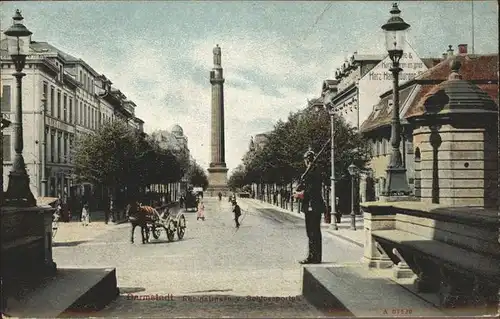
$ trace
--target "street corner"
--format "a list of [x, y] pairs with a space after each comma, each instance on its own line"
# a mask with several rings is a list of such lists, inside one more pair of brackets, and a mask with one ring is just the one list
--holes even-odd
[[102, 222], [96, 222], [85, 225], [79, 222], [71, 222], [67, 223], [59, 223], [59, 226], [53, 240], [55, 244], [58, 243], [79, 240], [90, 240], [110, 230], [109, 226]]

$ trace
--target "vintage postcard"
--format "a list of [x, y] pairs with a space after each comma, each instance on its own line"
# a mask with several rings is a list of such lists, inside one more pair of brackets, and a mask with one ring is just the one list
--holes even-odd
[[500, 312], [500, 223], [498, 3], [494, 1], [1, 1], [0, 8], [2, 188], [1, 194], [1, 314], [7, 318], [105, 317], [124, 318], [268, 318], [417, 317], [498, 316]]

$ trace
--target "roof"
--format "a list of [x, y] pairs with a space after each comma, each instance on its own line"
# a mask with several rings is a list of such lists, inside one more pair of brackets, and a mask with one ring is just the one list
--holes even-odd
[[[360, 132], [368, 132], [376, 129], [382, 126], [388, 125], [391, 123], [392, 113], [392, 107], [389, 106], [389, 100], [393, 100], [392, 94], [382, 97], [379, 102], [367, 119], [363, 122], [360, 128]], [[399, 96], [400, 106], [403, 106], [405, 102], [408, 98], [414, 87], [410, 86], [405, 88], [400, 91]]]
[[[417, 76], [416, 81], [422, 80], [437, 80], [446, 81], [451, 73], [450, 61], [455, 57], [461, 62], [460, 74], [464, 80], [484, 82], [491, 81], [491, 83], [477, 83], [478, 87], [487, 93], [498, 106], [498, 54], [480, 55], [460, 55], [444, 60], [433, 68], [430, 69], [419, 76]], [[436, 85], [432, 83], [422, 84], [420, 90], [404, 115], [405, 118], [418, 115], [423, 113], [423, 103], [426, 96]]]
[[354, 61], [381, 61], [388, 55], [386, 54], [382, 55], [372, 54], [354, 54], [353, 57], [354, 57]]
[[182, 136], [183, 134], [183, 130], [181, 126], [177, 124], [176, 124], [172, 126], [171, 131], [173, 133], [177, 135], [178, 135]]
[[30, 44], [31, 49], [38, 54], [49, 53], [56, 53], [63, 58], [66, 62], [71, 63], [78, 63], [83, 65], [91, 72], [96, 76], [100, 75], [94, 69], [83, 60], [75, 57], [59, 49], [47, 42], [32, 41]]
[[441, 58], [421, 58], [422, 61], [426, 66], [429, 69], [435, 66], [444, 60]]
[[[425, 111], [424, 106], [425, 101], [432, 95], [438, 92], [442, 87], [439, 85], [431, 86], [433, 85], [427, 85], [422, 88], [418, 95], [417, 99], [414, 100], [411, 106], [404, 116], [406, 118], [418, 116], [422, 115]], [[498, 84], [480, 84], [476, 86], [486, 93], [496, 104], [498, 107]]]
[[[458, 55], [447, 58], [418, 76], [410, 82], [408, 86], [404, 85], [400, 92], [400, 105], [401, 110], [408, 96], [403, 96], [403, 94], [409, 94], [414, 87], [418, 85], [420, 87], [414, 98], [408, 101], [407, 111], [401, 116], [405, 118], [423, 113], [423, 101], [425, 97], [437, 84], [447, 80], [451, 72], [450, 62], [457, 57], [461, 63], [460, 73], [464, 80], [476, 82], [476, 85], [483, 90], [498, 104], [498, 54], [478, 55], [468, 55]], [[390, 124], [392, 113], [387, 111], [387, 100], [392, 98], [392, 94], [387, 95], [379, 101], [379, 112], [373, 111], [367, 119], [360, 127], [360, 131], [365, 133]], [[427, 59], [427, 63], [433, 62]]]
[[80, 60], [79, 59], [75, 57], [60, 50], [47, 42], [40, 42], [32, 41], [30, 44], [30, 48], [37, 53], [52, 52], [57, 53], [62, 56], [63, 59], [69, 62], [77, 62]]
[[498, 54], [476, 55], [468, 54], [470, 55], [458, 55], [450, 57], [445, 60], [443, 60], [438, 64], [416, 77], [415, 80], [440, 80], [442, 81], [447, 80], [451, 72], [450, 63], [452, 59], [457, 58], [461, 63], [460, 73], [463, 79], [470, 81], [471, 80], [494, 80], [498, 78]]
[[323, 97], [318, 97], [320, 98], [311, 99], [313, 100], [308, 100], [308, 106], [311, 107], [317, 106], [322, 107], [323, 107]]

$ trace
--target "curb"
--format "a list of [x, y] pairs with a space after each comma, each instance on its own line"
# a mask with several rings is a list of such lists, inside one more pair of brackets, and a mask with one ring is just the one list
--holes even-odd
[[129, 222], [128, 221], [128, 219], [124, 219], [126, 220], [122, 220], [117, 222], [112, 222], [112, 224], [117, 225], [125, 223]]
[[364, 247], [364, 245], [363, 244], [356, 241], [352, 239], [345, 236], [343, 236], [337, 233], [334, 232], [336, 231], [328, 230], [330, 231], [326, 231], [330, 234], [344, 240], [356, 245], [360, 247]]
[[[268, 205], [272, 206], [272, 208], [277, 210], [283, 213], [285, 213], [298, 218], [305, 220], [305, 215], [302, 213], [298, 213], [290, 211], [287, 209], [282, 208], [278, 206], [273, 205], [266, 202], [264, 202], [258, 201], [254, 199], [249, 199], [252, 200], [257, 201], [257, 202], [261, 207], [259, 208], [271, 208], [269, 207], [264, 207]], [[321, 224], [321, 228], [327, 228], [332, 227], [330, 226], [334, 224], [330, 224], [324, 223], [322, 220]], [[353, 241], [349, 239], [345, 239], [351, 241]], [[358, 243], [354, 241], [355, 243], [359, 245]], [[360, 226], [363, 227], [362, 223]], [[363, 246], [362, 243], [361, 246]]]

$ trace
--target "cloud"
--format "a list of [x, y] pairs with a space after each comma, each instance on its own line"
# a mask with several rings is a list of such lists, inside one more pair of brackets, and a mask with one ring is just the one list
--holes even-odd
[[278, 39], [264, 36], [260, 38], [249, 38], [245, 33], [231, 37], [206, 39], [184, 44], [186, 54], [181, 57], [169, 50], [161, 50], [162, 46], [151, 45], [142, 40], [130, 41], [127, 50], [109, 57], [90, 58], [87, 62], [112, 80], [114, 86], [118, 88], [137, 104], [136, 115], [145, 121], [145, 128], [148, 133], [158, 129], [169, 129], [175, 124], [180, 124], [189, 140], [189, 147], [197, 162], [207, 168], [210, 161], [211, 84], [209, 82], [209, 71], [213, 68], [212, 52], [214, 45], [218, 43], [222, 49], [222, 64], [226, 81], [224, 85], [226, 162], [230, 169], [235, 168], [248, 148], [249, 139], [252, 135], [271, 130], [277, 120], [286, 118], [290, 112], [305, 107], [307, 98], [319, 96], [322, 81], [331, 76], [342, 57], [323, 57], [324, 62], [316, 64], [309, 60], [305, 64], [298, 56], [294, 55], [293, 47], [276, 47]]

